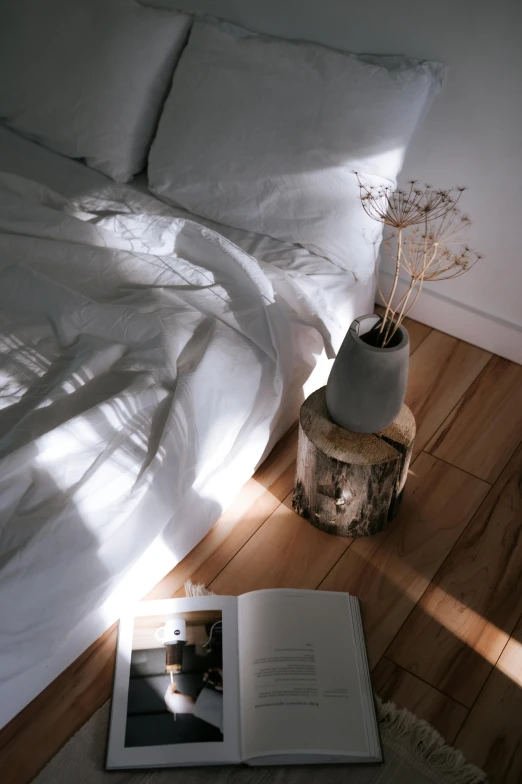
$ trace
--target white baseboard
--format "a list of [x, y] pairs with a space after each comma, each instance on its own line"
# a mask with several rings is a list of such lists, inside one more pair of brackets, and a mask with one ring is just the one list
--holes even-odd
[[[427, 289], [424, 289], [409, 315], [413, 319], [512, 361], [522, 364], [522, 327], [485, 313]], [[379, 279], [383, 292], [389, 291], [393, 275], [381, 269]], [[398, 291], [401, 295], [406, 289], [406, 282], [399, 280]]]

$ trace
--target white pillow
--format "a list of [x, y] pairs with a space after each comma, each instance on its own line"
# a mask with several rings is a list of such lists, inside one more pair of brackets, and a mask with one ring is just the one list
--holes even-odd
[[374, 243], [380, 240], [382, 228], [363, 213], [353, 168], [375, 183], [394, 184], [414, 129], [442, 83], [445, 67], [435, 62], [420, 62], [404, 57], [361, 57], [340, 53], [315, 44], [275, 39], [212, 20], [196, 20], [175, 74], [149, 158], [149, 187], [159, 198], [212, 220], [304, 246], [355, 272], [361, 279], [368, 278], [374, 271]]
[[174, 12], [142, 7], [131, 0], [8, 0], [2, 4], [2, 21], [0, 26], [0, 119], [10, 127], [52, 149], [72, 158], [85, 158], [88, 165], [124, 183], [144, 167], [163, 101], [169, 88], [173, 70], [189, 31], [191, 17]]

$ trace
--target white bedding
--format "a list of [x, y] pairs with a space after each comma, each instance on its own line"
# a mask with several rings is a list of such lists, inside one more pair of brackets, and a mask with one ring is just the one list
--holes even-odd
[[358, 287], [329, 263], [300, 249], [242, 233], [235, 239], [256, 252], [257, 260], [216, 232], [187, 219], [139, 190], [110, 184], [100, 175], [0, 129], [0, 246], [1, 399], [0, 408], [0, 724], [4, 724], [64, 668], [117, 617], [123, 601], [138, 599], [202, 538], [253, 471], [264, 454], [296, 416], [304, 385], [319, 356], [332, 341], [336, 348], [349, 319], [371, 307], [373, 286]]

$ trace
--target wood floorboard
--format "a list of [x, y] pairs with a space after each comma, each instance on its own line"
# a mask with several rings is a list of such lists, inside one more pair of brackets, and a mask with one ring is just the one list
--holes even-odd
[[387, 651], [388, 657], [468, 707], [472, 705], [501, 653], [522, 611], [522, 445], [506, 467], [471, 522]]
[[299, 516], [285, 505], [281, 504], [229, 563], [210, 585], [212, 590], [220, 594], [236, 594], [259, 589], [288, 587], [312, 589], [316, 588], [322, 578], [352, 543], [352, 539], [332, 536], [316, 528]]
[[416, 419], [417, 431], [414, 445], [413, 456], [419, 454], [437, 431], [490, 360], [492, 354], [436, 330], [432, 330], [411, 358], [406, 402], [413, 412]]
[[[189, 576], [194, 583], [200, 583], [204, 585], [209, 585], [270, 516], [276, 511], [280, 504], [279, 492], [273, 494], [267, 492], [262, 495], [251, 510], [242, 518], [241, 523], [235, 526], [227, 537], [205, 561]], [[278, 483], [278, 489], [281, 493], [291, 494], [294, 482], [296, 466], [294, 460], [289, 467], [283, 473]], [[184, 595], [184, 589], [182, 585], [175, 595], [179, 597]]]
[[410, 340], [410, 355], [413, 354], [432, 331], [432, 328], [408, 318], [406, 318], [404, 322], [406, 328], [407, 328]]
[[489, 489], [488, 484], [426, 454], [422, 453], [412, 466], [406, 485], [400, 512], [385, 532], [356, 540], [332, 569], [319, 587], [324, 590], [346, 591], [358, 597], [362, 605], [362, 612], [369, 659], [372, 666], [378, 662], [414, 607], [428, 587], [431, 580], [474, 514]]
[[[522, 618], [512, 630], [522, 609], [520, 471], [522, 428], [522, 368], [409, 319], [411, 361], [408, 401], [417, 417], [418, 429], [415, 453], [400, 514], [385, 533], [354, 541], [320, 532], [290, 509], [298, 429], [289, 431], [207, 536], [146, 598], [182, 595], [185, 579], [206, 583], [216, 592], [234, 594], [263, 587], [292, 587], [346, 590], [360, 597], [375, 688], [385, 697], [427, 719], [471, 760], [487, 768], [493, 784], [522, 782], [522, 742], [519, 717], [522, 713]], [[113, 626], [5, 728], [0, 731], [0, 782], [26, 784], [111, 694], [116, 637]]]
[[456, 738], [455, 744], [464, 754], [466, 758], [483, 768], [489, 776], [490, 784], [520, 784], [522, 779], [522, 617], [496, 665]]
[[428, 444], [427, 451], [491, 483], [495, 481], [522, 439], [522, 367], [499, 357], [494, 356], [479, 376], [463, 396], [459, 403]]
[[389, 660], [384, 656], [372, 671], [372, 682], [374, 690], [383, 700], [393, 702], [399, 707], [406, 708], [417, 716], [427, 721], [440, 733], [447, 743], [452, 745], [468, 714], [468, 709]]

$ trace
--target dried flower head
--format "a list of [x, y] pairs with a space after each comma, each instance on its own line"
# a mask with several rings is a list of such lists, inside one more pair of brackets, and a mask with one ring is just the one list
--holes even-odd
[[[386, 297], [379, 291], [386, 308], [380, 327], [381, 345], [387, 346], [405, 317], [415, 303], [425, 281], [436, 281], [458, 277], [471, 268], [482, 256], [473, 250], [465, 243], [463, 235], [471, 224], [470, 219], [459, 210], [456, 206], [466, 188], [461, 186], [447, 190], [435, 189], [429, 183], [420, 188], [416, 180], [409, 180], [407, 189], [394, 191], [388, 186], [370, 186], [363, 183], [357, 172], [353, 172], [358, 179], [361, 203], [367, 215], [394, 230], [384, 245], [395, 262], [395, 276], [390, 294]], [[394, 301], [401, 268], [408, 273], [410, 280], [409, 286], [398, 302]], [[413, 302], [409, 299], [416, 288]]]
[[[481, 256], [472, 250], [464, 241], [463, 233], [472, 224], [468, 216], [464, 216], [454, 207], [443, 216], [429, 222], [427, 227], [414, 226], [402, 243], [401, 264], [411, 277], [417, 280], [430, 281], [441, 280], [459, 276], [472, 267]], [[387, 241], [388, 251], [395, 242], [397, 234], [396, 232]]]
[[407, 191], [401, 190], [393, 191], [391, 187], [382, 185], [376, 186], [366, 185], [360, 178], [358, 173], [354, 172], [357, 178], [359, 185], [361, 203], [369, 217], [395, 229], [405, 228], [444, 216], [448, 212], [455, 207], [465, 189], [460, 187], [449, 190], [438, 190], [427, 184], [423, 187], [418, 187], [416, 180], [409, 180]]

